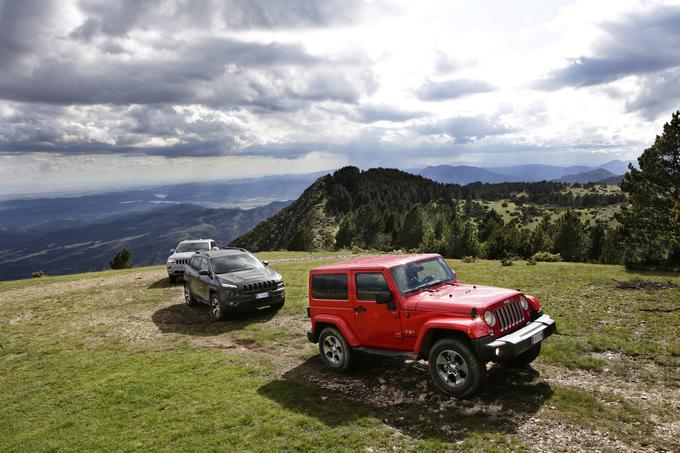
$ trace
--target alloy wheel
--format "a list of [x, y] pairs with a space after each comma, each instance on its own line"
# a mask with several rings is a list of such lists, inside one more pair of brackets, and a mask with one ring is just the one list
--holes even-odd
[[436, 360], [436, 368], [439, 376], [448, 386], [455, 387], [460, 387], [466, 384], [469, 375], [468, 370], [468, 365], [460, 354], [455, 351], [446, 349], [440, 352]]
[[338, 365], [342, 363], [344, 352], [341, 342], [333, 335], [329, 335], [324, 338], [323, 344], [323, 352], [326, 358], [330, 363], [334, 365]]

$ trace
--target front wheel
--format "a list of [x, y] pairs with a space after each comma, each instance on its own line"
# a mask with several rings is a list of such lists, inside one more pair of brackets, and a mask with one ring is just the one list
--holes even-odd
[[479, 360], [471, 349], [461, 341], [451, 338], [445, 338], [435, 343], [431, 349], [428, 357], [430, 373], [435, 385], [445, 394], [459, 398], [465, 398], [473, 394], [479, 387], [485, 378], [486, 372], [486, 365]]
[[319, 346], [321, 358], [326, 366], [337, 372], [343, 372], [347, 370], [350, 364], [351, 355], [349, 346], [340, 331], [334, 327], [326, 327], [321, 333], [319, 337]]
[[538, 343], [526, 351], [519, 355], [504, 362], [504, 366], [505, 365], [511, 368], [525, 368], [530, 364], [539, 356], [541, 349], [541, 343]]

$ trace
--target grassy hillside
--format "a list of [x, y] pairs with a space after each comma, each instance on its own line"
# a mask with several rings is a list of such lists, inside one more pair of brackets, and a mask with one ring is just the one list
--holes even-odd
[[170, 286], [162, 268], [156, 267], [0, 283], [0, 409], [0, 452], [63, 450], [91, 451], [226, 450], [251, 451], [411, 451], [535, 449], [630, 450], [680, 450], [680, 342], [676, 334], [680, 320], [680, 288], [636, 290], [617, 289], [617, 282], [640, 278], [680, 284], [680, 275], [634, 274], [618, 266], [553, 263], [501, 267], [497, 261], [451, 262], [463, 281], [519, 288], [538, 296], [558, 324], [558, 334], [550, 338], [533, 369], [513, 372], [494, 366], [489, 372], [489, 382], [478, 396], [464, 402], [446, 398], [433, 389], [424, 363], [363, 358], [348, 375], [336, 375], [321, 366], [315, 347], [305, 341], [308, 269], [343, 253], [263, 253], [288, 282], [288, 304], [278, 313], [266, 311], [220, 323], [211, 322], [207, 307], [188, 308], [183, 304], [181, 286]]

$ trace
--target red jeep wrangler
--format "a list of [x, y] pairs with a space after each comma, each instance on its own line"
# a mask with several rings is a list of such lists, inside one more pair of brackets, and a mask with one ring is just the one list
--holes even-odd
[[345, 371], [350, 364], [352, 351], [407, 358], [428, 358], [431, 378], [445, 394], [463, 398], [474, 393], [485, 378], [487, 361], [503, 362], [513, 366], [526, 366], [539, 355], [542, 341], [556, 331], [555, 321], [543, 313], [537, 299], [514, 290], [462, 284], [440, 255], [434, 254], [394, 255], [356, 259], [341, 263], [323, 266], [311, 270], [309, 283], [310, 305], [307, 311], [313, 325], [307, 336], [312, 343], [318, 342], [322, 361], [334, 371]]

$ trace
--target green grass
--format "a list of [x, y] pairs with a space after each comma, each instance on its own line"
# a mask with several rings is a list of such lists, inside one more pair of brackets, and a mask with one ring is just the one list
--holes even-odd
[[[333, 375], [319, 364], [315, 347], [305, 341], [308, 269], [347, 252], [270, 252], [259, 255], [285, 276], [288, 294], [286, 306], [277, 313], [269, 311], [220, 323], [211, 322], [206, 307], [186, 308], [182, 302], [181, 286], [168, 285], [162, 266], [0, 283], [0, 409], [0, 452], [65, 450], [88, 451], [184, 451], [207, 450], [256, 451], [394, 451], [428, 451], [457, 450], [498, 451], [532, 449], [541, 441], [545, 450], [559, 448], [554, 435], [565, 430], [583, 442], [561, 448], [616, 448], [615, 440], [632, 446], [680, 449], [672, 424], [678, 417], [680, 350], [678, 339], [680, 288], [640, 292], [616, 289], [616, 281], [638, 278], [680, 282], [678, 275], [630, 273], [620, 266], [555, 263], [503, 267], [495, 261], [449, 261], [463, 281], [521, 289], [540, 298], [545, 310], [558, 321], [558, 333], [547, 341], [533, 373], [491, 368], [487, 385], [477, 397], [464, 401], [450, 400], [435, 392], [423, 364], [361, 359], [348, 375]], [[593, 430], [603, 432], [602, 444], [590, 444]], [[656, 431], [655, 423], [665, 423], [672, 431]]]

